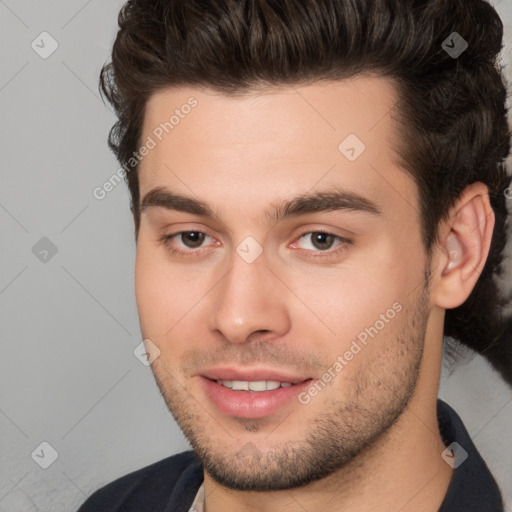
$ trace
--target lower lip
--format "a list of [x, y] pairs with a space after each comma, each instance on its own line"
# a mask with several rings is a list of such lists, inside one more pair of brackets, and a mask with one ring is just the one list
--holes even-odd
[[298, 401], [298, 395], [303, 391], [310, 386], [313, 379], [309, 379], [300, 383], [286, 387], [282, 387], [272, 390], [258, 392], [244, 391], [235, 391], [220, 384], [213, 380], [201, 376], [201, 379], [206, 393], [222, 413], [241, 418], [261, 418], [273, 413], [294, 400]]

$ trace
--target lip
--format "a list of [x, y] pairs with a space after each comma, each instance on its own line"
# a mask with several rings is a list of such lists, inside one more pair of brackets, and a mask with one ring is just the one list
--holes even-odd
[[213, 380], [228, 380], [251, 381], [268, 381], [289, 382], [293, 384], [300, 383], [311, 378], [311, 376], [291, 375], [293, 374], [271, 369], [239, 369], [231, 367], [215, 367], [202, 372], [200, 376]]
[[[245, 391], [235, 391], [226, 387], [207, 377], [201, 376], [200, 380], [205, 393], [215, 405], [219, 411], [229, 416], [241, 418], [262, 418], [270, 415], [280, 410], [291, 403], [299, 404], [298, 395], [310, 385], [313, 379], [311, 378], [292, 386], [259, 392]], [[228, 379], [220, 379], [223, 380], [278, 380], [281, 382], [290, 382], [290, 380], [254, 378], [246, 378]]]

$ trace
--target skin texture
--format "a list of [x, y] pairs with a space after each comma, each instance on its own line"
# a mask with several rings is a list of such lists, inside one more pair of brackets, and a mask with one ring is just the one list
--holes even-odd
[[[409, 173], [397, 167], [392, 145], [397, 135], [391, 113], [397, 96], [389, 79], [367, 75], [348, 80], [256, 91], [244, 96], [231, 97], [198, 87], [167, 88], [153, 95], [147, 104], [142, 141], [192, 96], [198, 105], [152, 148], [139, 165], [141, 198], [157, 186], [208, 203], [216, 217], [207, 217], [153, 206], [143, 209], [137, 245], [136, 295], [142, 334], [161, 350], [151, 367], [166, 403], [204, 465], [207, 512], [226, 510], [248, 511], [365, 510], [437, 511], [445, 496], [453, 470], [439, 456], [444, 449], [435, 415], [441, 363], [444, 309], [459, 306], [469, 295], [487, 258], [494, 220], [485, 185], [475, 183], [464, 191], [446, 221], [439, 226], [439, 240], [429, 261], [422, 244], [417, 188]], [[402, 308], [307, 405], [295, 400], [268, 417], [245, 419], [223, 414], [202, 390], [200, 374], [208, 368], [223, 364], [240, 368], [272, 368], [320, 379], [363, 329], [371, 327], [397, 302]], [[347, 210], [309, 213], [275, 222], [264, 216], [268, 207], [307, 192], [332, 191], [335, 187], [361, 195], [378, 206], [380, 214]], [[355, 134], [367, 147], [355, 161], [349, 161], [337, 147], [350, 134]], [[250, 235], [264, 252], [249, 264], [235, 250]], [[178, 234], [164, 243], [161, 238], [185, 231], [204, 231], [207, 235], [201, 245]], [[315, 245], [312, 233], [321, 230], [349, 240], [330, 238], [331, 244]]]

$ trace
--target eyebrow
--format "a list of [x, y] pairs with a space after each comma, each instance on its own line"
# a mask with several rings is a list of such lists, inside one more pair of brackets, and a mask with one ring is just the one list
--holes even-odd
[[[382, 215], [381, 210], [374, 202], [356, 193], [337, 189], [321, 191], [306, 193], [278, 203], [271, 204], [268, 210], [264, 214], [268, 223], [275, 223], [287, 218], [294, 217], [306, 214], [346, 210], [366, 213], [374, 215]], [[140, 213], [151, 207], [157, 207], [215, 219], [222, 222], [218, 214], [206, 203], [200, 200], [175, 193], [161, 186], [150, 190], [144, 197], [140, 204]]]

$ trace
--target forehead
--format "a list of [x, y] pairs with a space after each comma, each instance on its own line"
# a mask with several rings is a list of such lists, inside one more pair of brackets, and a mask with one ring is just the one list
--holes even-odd
[[[324, 146], [352, 132], [370, 143], [375, 142], [371, 132], [382, 122], [382, 128], [389, 132], [391, 118], [384, 119], [395, 104], [398, 95], [392, 80], [376, 75], [359, 75], [353, 78], [335, 81], [320, 81], [307, 85], [275, 86], [252, 90], [234, 95], [227, 95], [208, 88], [190, 87], [179, 87], [162, 89], [151, 96], [146, 104], [143, 133], [151, 133], [175, 114], [171, 122], [173, 139], [195, 136], [218, 146], [237, 144], [249, 145], [252, 139], [259, 141], [297, 142], [306, 139], [312, 143], [324, 141]], [[198, 103], [191, 110], [188, 106], [192, 97]], [[184, 122], [189, 117], [193, 120]]]
[[[180, 87], [163, 89], [150, 97], [146, 106], [141, 142], [153, 139], [155, 145], [139, 165], [141, 197], [152, 188], [162, 185], [204, 198], [221, 196], [222, 192], [228, 189], [260, 202], [281, 196], [285, 197], [314, 187], [318, 184], [342, 186], [350, 191], [362, 191], [379, 203], [379, 196], [388, 194], [390, 201], [410, 197], [413, 184], [410, 176], [398, 167], [394, 148], [397, 141], [397, 130], [392, 115], [397, 99], [397, 91], [393, 82], [389, 79], [374, 75], [362, 75], [349, 79], [268, 89], [232, 96], [201, 87]], [[271, 182], [276, 188], [268, 189]]]

